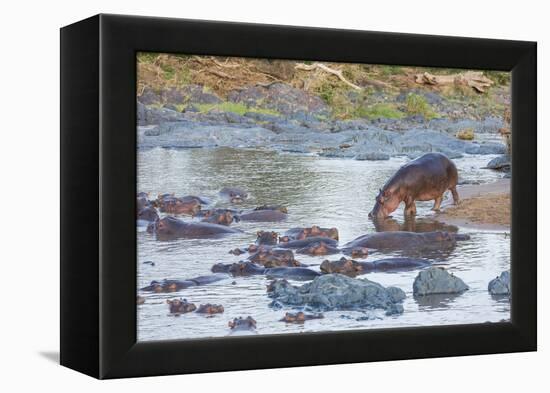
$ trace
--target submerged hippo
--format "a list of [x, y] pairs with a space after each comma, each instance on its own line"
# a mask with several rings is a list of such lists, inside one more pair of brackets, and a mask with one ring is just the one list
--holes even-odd
[[201, 221], [211, 223], [228, 226], [234, 221], [234, 214], [231, 210], [223, 209], [214, 209], [207, 212], [204, 217]]
[[221, 305], [219, 305], [207, 303], [208, 304], [201, 304], [198, 308], [196, 312], [202, 314], [207, 314], [211, 315], [212, 314], [223, 313], [225, 308]]
[[284, 249], [280, 249], [262, 246], [257, 249], [257, 251], [248, 256], [248, 260], [257, 264], [263, 265], [265, 267], [278, 267], [285, 266], [289, 267], [302, 266], [302, 264], [295, 260], [293, 250]]
[[203, 238], [236, 233], [240, 233], [240, 231], [223, 225], [201, 222], [186, 222], [171, 216], [167, 216], [149, 225], [147, 229], [148, 233], [155, 233], [159, 239], [163, 240], [179, 238]]
[[389, 217], [380, 219], [373, 218], [373, 223], [377, 232], [396, 231], [423, 232], [443, 231], [450, 232], [457, 232], [459, 227], [447, 224], [428, 218], [418, 218], [414, 216], [406, 216], [403, 223], [401, 223], [393, 218]]
[[316, 243], [322, 242], [331, 247], [335, 247], [338, 245], [338, 241], [330, 238], [323, 237], [314, 237], [309, 237], [304, 239], [298, 240], [292, 240], [285, 242], [281, 242], [276, 246], [280, 248], [284, 248], [297, 249], [307, 247]]
[[303, 323], [308, 320], [316, 319], [320, 319], [324, 318], [324, 314], [306, 314], [300, 311], [296, 313], [291, 313], [287, 312], [284, 317], [280, 320], [281, 322], [292, 323]]
[[158, 214], [155, 208], [151, 206], [147, 206], [138, 211], [137, 216], [137, 220], [139, 225], [146, 225], [149, 223], [156, 222], [159, 218]]
[[228, 325], [231, 330], [231, 334], [242, 332], [255, 332], [257, 323], [250, 315], [246, 318], [241, 317], [233, 319], [233, 321], [228, 321]]
[[339, 234], [337, 228], [323, 228], [315, 225], [309, 228], [293, 228], [285, 232], [283, 236], [279, 240], [283, 242], [287, 242], [293, 240], [301, 240], [305, 239], [309, 237], [323, 237], [332, 239], [338, 241], [339, 239]]
[[398, 231], [394, 232], [380, 232], [361, 236], [346, 244], [342, 249], [346, 255], [352, 251], [355, 247], [363, 247], [383, 251], [412, 250], [440, 250], [454, 247], [457, 240], [465, 240], [470, 237], [467, 235], [459, 235], [447, 232], [441, 231], [419, 233], [411, 232]]
[[181, 314], [191, 312], [196, 310], [196, 305], [187, 301], [188, 300], [184, 299], [179, 298], [181, 299], [168, 300], [166, 301], [169, 306], [170, 313], [175, 314]]
[[341, 252], [337, 247], [326, 244], [324, 241], [320, 241], [311, 244], [305, 247], [299, 249], [295, 252], [302, 254], [315, 255], [323, 255], [336, 254]]
[[263, 209], [259, 210], [254, 209], [254, 210], [247, 211], [243, 212], [237, 216], [239, 220], [245, 221], [262, 222], [276, 222], [285, 220], [289, 214], [283, 212], [280, 210]]
[[441, 153], [428, 153], [402, 166], [386, 183], [380, 191], [376, 198], [376, 202], [369, 216], [378, 219], [385, 218], [395, 211], [401, 202], [405, 202], [404, 216], [416, 215], [415, 201], [425, 201], [434, 200], [433, 210], [439, 210], [445, 191], [450, 190], [452, 194], [454, 204], [459, 204], [459, 198], [456, 188], [458, 180], [458, 173], [455, 164]]
[[175, 214], [196, 215], [201, 209], [200, 198], [192, 196], [185, 196], [180, 198], [172, 195], [161, 195], [157, 200], [157, 204], [160, 211], [164, 213]]
[[256, 244], [261, 245], [273, 245], [277, 244], [279, 234], [277, 232], [271, 231], [258, 231], [257, 233], [257, 237]]
[[248, 193], [244, 190], [240, 188], [234, 187], [225, 187], [219, 192], [220, 196], [221, 196], [229, 200], [229, 202], [234, 203], [241, 203], [248, 198]]
[[431, 265], [431, 262], [425, 259], [405, 258], [390, 258], [367, 262], [360, 262], [343, 257], [337, 261], [332, 261], [326, 260], [322, 262], [320, 269], [324, 274], [337, 273], [353, 276], [378, 271], [393, 271], [414, 269], [423, 268]]
[[279, 205], [262, 205], [255, 208], [254, 209], [255, 211], [264, 210], [277, 210], [283, 213], [288, 214], [288, 210], [285, 206]]
[[153, 280], [148, 286], [141, 288], [141, 291], [150, 292], [155, 292], [159, 293], [164, 292], [174, 292], [191, 287], [205, 285], [209, 284], [228, 278], [228, 276], [224, 274], [214, 274], [206, 276], [199, 276], [194, 278], [183, 280], [163, 279], [165, 280], [159, 281]]
[[240, 263], [226, 264], [221, 263], [215, 264], [212, 268], [212, 272], [217, 273], [229, 273], [236, 277], [241, 276], [265, 275], [269, 278], [285, 278], [297, 280], [311, 280], [320, 275], [320, 273], [310, 269], [302, 267], [278, 267], [268, 268], [249, 262], [238, 262]]

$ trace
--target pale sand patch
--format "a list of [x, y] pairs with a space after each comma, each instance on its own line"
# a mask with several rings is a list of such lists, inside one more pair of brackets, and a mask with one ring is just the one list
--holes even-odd
[[457, 188], [461, 201], [459, 206], [452, 205], [452, 200], [448, 200], [442, 206], [442, 212], [436, 215], [437, 220], [453, 225], [478, 229], [510, 231], [511, 217], [510, 179], [502, 179], [494, 183], [479, 185], [467, 185]]

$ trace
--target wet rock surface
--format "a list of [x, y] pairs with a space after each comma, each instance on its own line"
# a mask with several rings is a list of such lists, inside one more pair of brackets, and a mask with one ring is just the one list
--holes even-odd
[[431, 267], [431, 268], [421, 271], [416, 278], [413, 284], [413, 292], [415, 296], [423, 296], [435, 294], [455, 294], [462, 293], [470, 288], [459, 278], [448, 272], [444, 269], [439, 267]]
[[504, 271], [497, 277], [489, 282], [488, 286], [488, 290], [491, 295], [500, 296], [508, 296], [511, 294], [510, 279], [510, 271]]
[[405, 293], [401, 289], [394, 287], [386, 288], [379, 284], [365, 279], [355, 279], [339, 274], [327, 274], [316, 278], [311, 282], [298, 287], [291, 285], [287, 280], [275, 280], [268, 286], [268, 295], [275, 300], [285, 305], [298, 306], [307, 306], [320, 311], [324, 311], [344, 309], [371, 308], [380, 308], [386, 310], [386, 314], [402, 313], [403, 309], [401, 302], [405, 297]]

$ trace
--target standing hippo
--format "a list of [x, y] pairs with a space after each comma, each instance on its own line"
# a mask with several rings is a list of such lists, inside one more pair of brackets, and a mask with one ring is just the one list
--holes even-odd
[[201, 222], [186, 222], [171, 216], [167, 216], [149, 225], [147, 229], [148, 233], [156, 233], [159, 239], [164, 240], [179, 238], [202, 238], [241, 232], [223, 225]]
[[459, 198], [456, 188], [458, 180], [458, 173], [455, 164], [441, 153], [428, 153], [402, 166], [385, 184], [376, 198], [375, 205], [368, 217], [379, 219], [385, 218], [395, 211], [401, 202], [405, 202], [404, 216], [416, 215], [416, 208], [415, 201], [425, 201], [434, 200], [433, 210], [438, 211], [440, 207], [444, 194], [447, 190], [451, 191], [454, 204], [459, 204]]

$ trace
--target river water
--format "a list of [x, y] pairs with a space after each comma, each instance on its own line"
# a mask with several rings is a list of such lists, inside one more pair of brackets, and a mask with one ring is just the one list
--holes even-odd
[[[210, 149], [156, 149], [138, 151], [138, 191], [148, 192], [151, 199], [162, 193], [174, 193], [179, 196], [196, 195], [209, 198], [212, 204], [207, 207], [233, 207], [218, 197], [219, 190], [226, 186], [237, 186], [247, 190], [250, 198], [238, 208], [251, 208], [265, 204], [278, 204], [287, 206], [289, 214], [286, 221], [278, 223], [258, 223], [242, 222], [231, 224], [244, 232], [215, 239], [182, 239], [161, 242], [138, 226], [138, 288], [148, 285], [152, 280], [190, 278], [207, 274], [216, 262], [231, 263], [245, 258], [247, 254], [236, 256], [227, 253], [232, 249], [254, 243], [258, 230], [273, 230], [281, 233], [290, 228], [315, 225], [339, 228], [340, 245], [376, 229], [368, 216], [378, 190], [393, 173], [408, 160], [404, 158], [393, 158], [388, 161], [361, 161], [279, 153], [270, 151], [222, 148]], [[290, 308], [275, 310], [269, 307], [271, 300], [266, 293], [267, 278], [261, 276], [230, 278], [213, 284], [186, 289], [176, 293], [158, 294], [140, 293], [147, 301], [138, 307], [138, 341], [197, 338], [225, 336], [229, 333], [228, 322], [236, 317], [249, 315], [257, 320], [257, 334], [272, 334], [359, 329], [497, 322], [511, 318], [509, 300], [493, 298], [487, 291], [488, 282], [510, 266], [510, 238], [505, 232], [469, 230], [460, 228], [460, 232], [471, 234], [471, 240], [458, 243], [451, 252], [436, 259], [435, 263], [446, 267], [470, 286], [470, 290], [458, 296], [431, 296], [423, 300], [413, 298], [412, 285], [418, 271], [391, 273], [372, 273], [362, 276], [386, 286], [397, 286], [405, 291], [404, 314], [385, 317], [383, 310], [324, 312], [325, 319], [308, 321], [304, 324], [287, 324], [279, 321]], [[464, 181], [491, 182], [501, 177], [499, 173], [481, 168], [494, 156], [468, 156], [454, 160]], [[198, 305], [205, 303], [223, 304], [226, 312], [212, 316], [190, 313], [176, 317], [169, 314], [166, 300], [182, 297]], [[432, 202], [417, 202], [417, 222], [422, 223], [431, 213]], [[297, 259], [317, 270], [325, 258], [297, 255]], [[397, 225], [403, 223], [402, 206], [393, 214]], [[342, 255], [330, 255], [329, 260], [339, 259]], [[379, 255], [366, 260], [395, 255]], [[152, 260], [155, 265], [143, 264]]]

